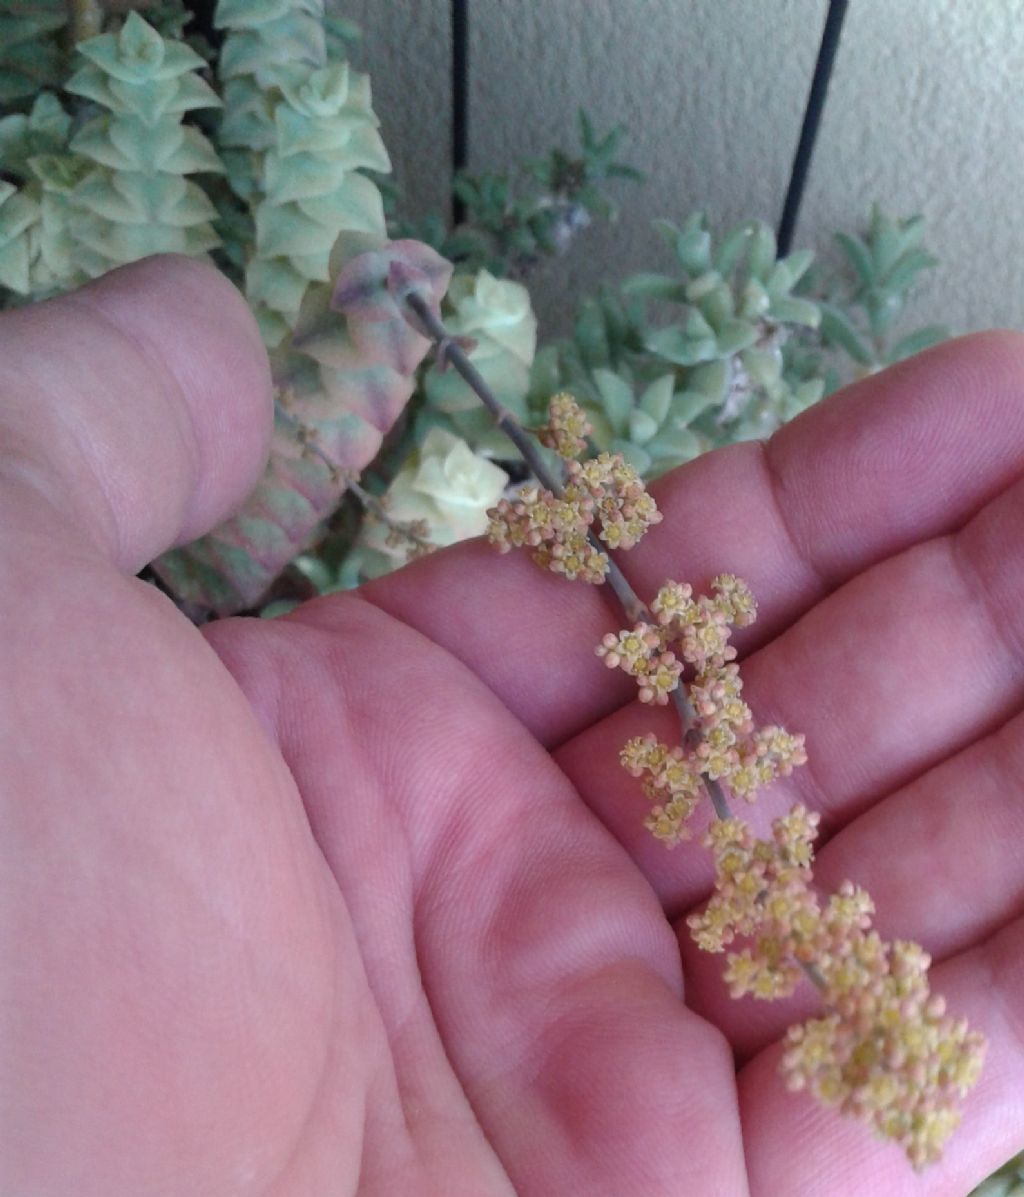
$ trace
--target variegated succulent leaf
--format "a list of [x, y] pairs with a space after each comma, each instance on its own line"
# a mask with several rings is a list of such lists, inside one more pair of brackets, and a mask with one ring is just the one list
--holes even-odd
[[274, 109], [275, 143], [263, 157], [259, 202], [254, 206], [256, 245], [246, 276], [246, 290], [269, 347], [273, 348], [295, 327], [308, 284], [329, 280], [332, 251], [342, 234], [363, 236], [369, 244], [383, 244], [386, 238], [383, 204], [379, 190], [361, 170], [387, 171], [391, 167], [370, 102], [368, 80], [341, 63], [315, 69], [299, 66], [280, 70], [279, 96]]
[[401, 240], [361, 255], [347, 263], [318, 311], [306, 308], [291, 351], [274, 359], [279, 406], [268, 464], [261, 480], [237, 514], [197, 542], [164, 555], [153, 566], [160, 577], [187, 603], [223, 615], [255, 606], [287, 563], [316, 540], [323, 521], [336, 509], [349, 480], [370, 464], [412, 393], [416, 371], [430, 343], [407, 319], [402, 297], [413, 288], [438, 311], [452, 268], [426, 245]]
[[218, 0], [214, 20], [217, 27], [227, 33], [216, 64], [225, 108], [218, 133], [218, 144], [223, 147], [229, 180], [237, 195], [247, 202], [259, 195], [263, 154], [276, 143], [274, 111], [280, 74], [295, 67], [320, 68], [327, 64], [323, 0]]

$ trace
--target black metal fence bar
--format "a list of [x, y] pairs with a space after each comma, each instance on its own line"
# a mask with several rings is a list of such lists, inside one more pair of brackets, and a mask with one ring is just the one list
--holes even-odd
[[[452, 111], [451, 118], [451, 167], [453, 175], [466, 167], [468, 158], [469, 113], [468, 108], [468, 42], [469, 0], [451, 0], [450, 8], [452, 41], [451, 76]], [[454, 224], [460, 223], [465, 217], [464, 203], [457, 197], [452, 198], [452, 219]]]
[[779, 255], [785, 255], [789, 252], [830, 81], [836, 53], [849, 0], [830, 0], [817, 60], [811, 82], [798, 143], [791, 169], [789, 182], [777, 233]]

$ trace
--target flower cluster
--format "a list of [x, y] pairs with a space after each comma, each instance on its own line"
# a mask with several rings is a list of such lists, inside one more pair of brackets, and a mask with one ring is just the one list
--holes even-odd
[[638, 680], [640, 701], [666, 705], [670, 693], [678, 686], [683, 666], [671, 651], [664, 650], [662, 637], [658, 628], [640, 621], [632, 630], [624, 630], [618, 634], [607, 633], [596, 651], [609, 668], [620, 668]]
[[[586, 462], [567, 461], [567, 481], [560, 496], [538, 486], [525, 487], [516, 500], [502, 499], [489, 513], [488, 539], [503, 553], [514, 547], [530, 547], [535, 562], [571, 580], [579, 579], [591, 583], [603, 583], [609, 564], [608, 555], [593, 543], [588, 533], [596, 521], [600, 539], [611, 549], [633, 547], [662, 516], [635, 470], [618, 455], [604, 453]], [[553, 421], [556, 404], [552, 403]]]
[[[713, 596], [694, 596], [691, 585], [666, 581], [650, 606], [657, 623], [638, 622], [633, 628], [606, 634], [595, 650], [609, 668], [620, 668], [637, 680], [641, 702], [664, 704], [679, 685], [685, 664], [693, 667], [696, 676], [688, 687], [689, 701], [696, 717], [688, 737], [688, 769], [713, 781], [725, 781], [736, 795], [751, 801], [757, 790], [806, 761], [803, 738], [775, 725], [756, 730], [750, 709], [741, 697], [742, 686], [734, 648], [729, 642], [733, 626], [748, 626], [756, 617], [756, 604], [747, 585], [732, 574], [716, 576], [712, 584]], [[678, 831], [658, 837], [678, 843]]]
[[885, 943], [870, 926], [874, 907], [868, 893], [846, 881], [823, 907], [810, 886], [817, 816], [798, 805], [786, 816], [774, 821], [772, 841], [756, 840], [742, 820], [731, 818], [715, 822], [704, 838], [716, 861], [716, 889], [705, 910], [687, 919], [697, 944], [706, 950], [720, 952], [739, 935], [750, 941], [742, 950], [729, 953], [725, 977], [734, 998], [748, 994], [768, 1000], [789, 995], [803, 972], [819, 986], [827, 1013], [789, 1030], [781, 1068], [791, 1090], [808, 1088], [818, 1099], [870, 1124], [880, 1136], [898, 1141], [916, 1169], [936, 1160], [959, 1119], [958, 1102], [977, 1081], [984, 1056], [984, 1038], [947, 1014], [943, 997], [930, 995], [926, 974], [930, 959], [918, 945], [907, 942]]
[[572, 395], [567, 392], [559, 392], [549, 400], [549, 422], [537, 430], [538, 440], [566, 460], [573, 460], [586, 448], [587, 438], [592, 433], [592, 428], [583, 410]]
[[620, 752], [620, 762], [634, 777], [643, 777], [643, 792], [655, 804], [643, 824], [653, 835], [671, 847], [692, 836], [687, 823], [699, 802], [702, 792], [700, 775], [680, 747], [671, 748], [659, 742], [653, 734], [629, 740]]
[[[978, 1080], [984, 1056], [984, 1038], [947, 1014], [943, 998], [931, 995], [927, 981], [928, 955], [914, 943], [883, 941], [871, 927], [874, 905], [868, 893], [847, 881], [823, 903], [812, 887], [813, 842], [820, 817], [799, 804], [772, 824], [772, 839], [757, 839], [746, 822], [730, 814], [720, 783], [749, 801], [758, 789], [807, 761], [803, 738], [775, 725], [757, 728], [746, 701], [730, 633], [756, 619], [756, 605], [747, 584], [731, 573], [714, 578], [711, 595], [694, 596], [691, 585], [668, 580], [635, 626], [605, 635], [595, 651], [609, 668], [621, 669], [637, 681], [641, 702], [665, 704], [675, 692], [683, 721], [683, 745], [671, 748], [651, 734], [630, 739], [620, 751], [621, 766], [639, 779], [652, 807], [643, 825], [670, 848], [693, 836], [688, 823], [706, 790], [718, 815], [703, 838], [715, 863], [716, 887], [704, 910], [687, 918], [694, 939], [703, 950], [722, 953], [740, 937], [744, 942], [728, 953], [724, 976], [733, 997], [783, 998], [806, 976], [821, 990], [824, 1014], [788, 1030], [781, 1069], [790, 1089], [808, 1089], [822, 1102], [860, 1119], [902, 1147], [916, 1170], [937, 1159], [960, 1118], [958, 1102]], [[653, 523], [642, 486], [632, 481], [622, 460], [603, 454], [588, 463], [567, 462], [568, 483], [561, 497], [535, 490], [492, 511], [491, 539], [504, 551], [515, 544], [533, 547], [535, 559], [572, 577], [607, 571], [607, 558], [586, 539], [591, 521], [600, 518], [607, 547], [630, 547], [637, 522]], [[571, 399], [555, 397], [546, 443], [569, 456], [583, 432]], [[686, 669], [693, 671], [683, 702], [680, 691]]]

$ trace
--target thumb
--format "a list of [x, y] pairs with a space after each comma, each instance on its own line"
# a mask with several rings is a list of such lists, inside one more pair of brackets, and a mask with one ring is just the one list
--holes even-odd
[[253, 316], [237, 290], [213, 266], [181, 256], [157, 256], [123, 267], [67, 295], [0, 315], [0, 487], [7, 527], [84, 540], [124, 570], [134, 572], [165, 549], [203, 534], [233, 510], [252, 488], [265, 461], [272, 425], [272, 395], [268, 363]]

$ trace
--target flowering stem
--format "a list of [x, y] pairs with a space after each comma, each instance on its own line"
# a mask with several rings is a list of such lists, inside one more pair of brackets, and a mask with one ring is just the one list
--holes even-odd
[[305, 455], [316, 458], [326, 465], [333, 481], [342, 483], [358, 500], [365, 512], [424, 552], [429, 552], [438, 547], [428, 538], [423, 536], [410, 524], [392, 520], [380, 499], [363, 488], [356, 477], [338, 463], [316, 443], [316, 432], [287, 411], [282, 397], [275, 405], [275, 416], [293, 430], [303, 449]]
[[536, 442], [519, 424], [511, 413], [501, 405], [461, 347], [449, 333], [421, 295], [411, 290], [404, 299], [434, 344], [444, 363], [450, 363], [464, 379], [495, 419], [496, 424], [511, 440], [535, 475], [549, 491], [560, 497], [562, 493], [562, 486], [549, 470]]
[[[535, 440], [499, 402], [457, 341], [453, 338], [422, 296], [411, 290], [404, 299], [432, 341], [438, 354], [458, 372], [493, 416], [497, 425], [509, 438], [520, 452], [524, 460], [544, 487], [559, 498], [564, 493], [561, 483], [550, 470]], [[591, 531], [587, 540], [608, 558], [607, 581], [630, 621], [654, 622], [651, 614], [613, 558]], [[671, 694], [679, 717], [684, 741], [693, 746], [700, 736], [696, 728], [696, 714], [683, 688], [680, 684]], [[703, 783], [718, 819], [728, 819], [731, 814], [723, 789], [717, 781], [703, 777]]]

